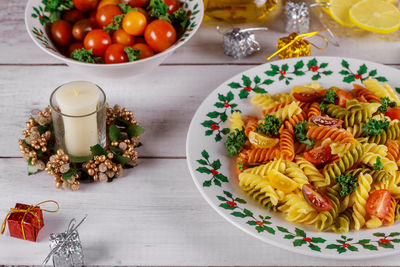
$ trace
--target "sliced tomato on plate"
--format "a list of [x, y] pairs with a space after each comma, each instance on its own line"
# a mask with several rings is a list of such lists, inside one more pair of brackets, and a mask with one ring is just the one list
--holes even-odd
[[336, 93], [338, 97], [336, 101], [334, 102], [338, 105], [342, 107], [346, 107], [346, 104], [347, 100], [350, 100], [355, 98], [348, 92], [342, 89], [338, 88], [336, 89]]
[[376, 216], [380, 218], [384, 218], [389, 212], [391, 203], [391, 193], [386, 189], [382, 189], [374, 191], [370, 194], [367, 200], [366, 207], [367, 212], [371, 215], [372, 215]]
[[297, 92], [293, 93], [294, 98], [296, 98], [296, 100], [303, 102], [308, 102], [308, 103], [317, 101], [321, 101], [326, 94], [326, 91], [324, 90], [313, 90], [315, 91]]
[[396, 120], [394, 119], [400, 120], [400, 107], [392, 107], [394, 108], [390, 108], [385, 114], [386, 116], [390, 117], [391, 120]]
[[318, 126], [323, 126], [338, 127], [343, 124], [343, 120], [332, 118], [324, 116], [314, 116], [311, 118], [311, 122]]
[[322, 193], [319, 192], [310, 185], [305, 183], [302, 187], [302, 192], [305, 199], [308, 203], [311, 206], [316, 210], [320, 212], [325, 211], [327, 211], [333, 208], [333, 205], [330, 199]]
[[327, 162], [332, 158], [331, 149], [329, 145], [325, 145], [327, 146], [321, 146], [313, 149], [307, 152], [304, 152], [304, 157], [310, 162], [317, 166], [323, 164]]

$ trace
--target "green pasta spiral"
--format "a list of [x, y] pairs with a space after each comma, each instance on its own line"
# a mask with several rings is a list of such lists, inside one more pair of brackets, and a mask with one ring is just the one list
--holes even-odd
[[372, 143], [381, 144], [385, 144], [387, 140], [391, 139], [392, 140], [396, 140], [400, 135], [400, 123], [398, 122], [396, 122], [389, 126], [387, 131], [383, 130], [382, 133], [376, 136], [370, 136], [368, 140], [368, 142]]
[[368, 168], [358, 168], [350, 171], [346, 172], [346, 174], [351, 174], [356, 177], [357, 176], [361, 173], [365, 174], [366, 173], [371, 175], [375, 183], [376, 182], [382, 182], [386, 183], [388, 180], [388, 173], [384, 170], [372, 170]]
[[327, 189], [327, 195], [331, 201], [333, 205], [332, 209], [328, 211], [321, 212], [319, 216], [319, 219], [316, 221], [315, 226], [318, 230], [318, 231], [322, 231], [326, 229], [331, 226], [334, 222], [339, 213], [341, 200], [340, 193], [340, 186], [341, 185], [337, 184], [336, 185]]
[[340, 106], [332, 104], [327, 104], [325, 108], [325, 113], [331, 117], [344, 120], [346, 115], [346, 109]]
[[336, 177], [343, 173], [354, 165], [360, 159], [364, 152], [364, 150], [362, 146], [358, 143], [357, 143], [348, 151], [337, 161], [330, 164], [325, 167], [322, 173], [324, 176], [326, 185], [327, 184], [331, 184], [331, 181], [336, 179]]
[[370, 115], [367, 109], [366, 109], [361, 106], [351, 106], [346, 112], [344, 119], [344, 123], [343, 124], [344, 128], [350, 127], [367, 121]]
[[338, 234], [343, 233], [343, 232], [348, 233], [350, 229], [350, 227], [353, 222], [352, 212], [352, 208], [348, 208], [336, 218], [333, 225], [332, 226], [333, 231]]

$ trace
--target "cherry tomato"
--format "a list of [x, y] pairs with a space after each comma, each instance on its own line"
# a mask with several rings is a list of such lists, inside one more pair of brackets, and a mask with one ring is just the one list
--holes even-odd
[[127, 46], [133, 45], [135, 40], [134, 36], [131, 35], [127, 33], [122, 29], [118, 29], [113, 33], [112, 38], [113, 43], [118, 43]]
[[176, 32], [173, 26], [165, 20], [158, 19], [151, 22], [147, 27], [144, 34], [145, 39], [147, 43], [153, 50], [157, 52], [161, 52], [169, 48], [175, 43], [176, 39]]
[[143, 43], [138, 43], [134, 45], [133, 44], [132, 49], [136, 49], [140, 50], [140, 54], [139, 59], [142, 59], [147, 58], [153, 56], [154, 54], [153, 50], [147, 45]]
[[135, 36], [142, 35], [147, 25], [147, 20], [145, 16], [146, 15], [144, 15], [138, 11], [131, 11], [124, 16], [122, 23], [122, 28], [128, 33]]
[[72, 29], [72, 33], [73, 37], [77, 40], [83, 40], [87, 33], [94, 29], [92, 21], [89, 19], [83, 19], [75, 23]]
[[391, 108], [384, 114], [389, 117], [390, 117], [391, 120], [398, 119], [396, 120], [400, 120], [400, 107], [393, 107], [395, 108]]
[[129, 6], [134, 7], [144, 7], [148, 5], [150, 0], [123, 0], [123, 2], [127, 3]]
[[346, 107], [346, 104], [347, 100], [354, 99], [354, 97], [348, 92], [342, 89], [338, 88], [336, 89], [336, 93], [338, 97], [335, 102], [336, 104], [342, 107]]
[[140, 36], [139, 37], [135, 37], [135, 44], [139, 43], [143, 43], [146, 44], [146, 42], [144, 38], [145, 37]]
[[77, 49], [80, 49], [84, 47], [82, 42], [75, 42], [71, 44], [68, 49], [68, 55], [71, 56], [72, 52]]
[[96, 56], [103, 56], [106, 50], [111, 44], [111, 39], [107, 32], [102, 29], [96, 29], [89, 32], [84, 39], [84, 48], [87, 50], [92, 49], [93, 54]]
[[104, 56], [104, 60], [106, 64], [114, 64], [119, 63], [128, 62], [128, 58], [125, 52], [124, 51], [125, 46], [120, 44], [113, 44], [109, 46], [105, 52]]
[[112, 23], [114, 17], [118, 15], [121, 15], [122, 13], [121, 9], [118, 6], [114, 5], [106, 5], [97, 10], [96, 16], [96, 20], [98, 24], [102, 27], [105, 27]]
[[374, 191], [370, 194], [367, 200], [366, 207], [367, 212], [371, 215], [372, 215], [376, 216], [380, 218], [384, 218], [389, 212], [390, 208], [391, 194], [387, 189], [382, 189]]
[[97, 7], [97, 9], [99, 9], [107, 5], [116, 5], [120, 3], [122, 1], [118, 0], [101, 0]]
[[179, 3], [177, 1], [173, 0], [163, 0], [164, 4], [168, 6], [168, 13], [171, 14], [175, 12], [175, 11], [179, 9]]
[[73, 24], [80, 20], [85, 18], [85, 16], [82, 12], [75, 9], [73, 9], [65, 12], [62, 17], [63, 19]]
[[92, 23], [97, 29], [99, 26], [97, 22], [96, 17], [97, 12], [96, 10], [92, 10], [89, 14], [89, 18], [92, 22]]
[[91, 10], [96, 9], [96, 8], [98, 1], [99, 0], [73, 0], [73, 3], [76, 9], [80, 10], [85, 12]]
[[319, 192], [310, 185], [308, 184], [304, 184], [302, 188], [302, 191], [304, 198], [308, 203], [311, 206], [316, 210], [320, 212], [325, 211], [331, 210], [333, 207], [333, 205], [331, 201], [328, 197], [323, 194]]
[[311, 118], [311, 122], [318, 126], [323, 126], [338, 127], [343, 124], [343, 120], [333, 118], [322, 116], [314, 116]]
[[310, 162], [317, 166], [323, 164], [327, 162], [331, 159], [332, 155], [331, 153], [331, 149], [329, 145], [325, 145], [327, 146], [321, 146], [313, 149], [307, 152], [304, 152], [304, 157]]
[[294, 98], [302, 102], [308, 102], [308, 103], [317, 101], [321, 101], [324, 96], [326, 95], [326, 91], [324, 90], [314, 90], [316, 91], [306, 92], [297, 92], [293, 93]]
[[72, 27], [70, 22], [63, 20], [58, 20], [51, 25], [51, 34], [53, 38], [53, 39], [58, 45], [63, 46], [67, 46], [71, 41], [72, 37], [71, 30], [72, 32]]

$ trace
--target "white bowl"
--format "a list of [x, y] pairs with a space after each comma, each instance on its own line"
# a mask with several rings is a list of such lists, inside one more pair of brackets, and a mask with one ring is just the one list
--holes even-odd
[[145, 73], [162, 63], [171, 53], [186, 42], [193, 36], [200, 26], [204, 13], [204, 6], [202, 0], [182, 0], [182, 7], [186, 10], [191, 10], [190, 22], [184, 34], [179, 38], [175, 44], [166, 50], [151, 57], [144, 59], [132, 62], [116, 64], [96, 64], [80, 62], [67, 57], [58, 52], [47, 33], [46, 29], [46, 24], [40, 18], [48, 16], [48, 12], [44, 12], [44, 6], [41, 0], [29, 0], [25, 10], [25, 24], [29, 35], [36, 45], [51, 56], [63, 61], [74, 70], [88, 75], [115, 78], [127, 77]]

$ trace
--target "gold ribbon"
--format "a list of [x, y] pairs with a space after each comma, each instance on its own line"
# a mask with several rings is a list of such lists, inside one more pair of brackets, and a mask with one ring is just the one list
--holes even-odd
[[317, 35], [322, 38], [325, 42], [326, 43], [325, 47], [321, 48], [310, 42], [310, 44], [317, 48], [318, 49], [326, 49], [326, 48], [328, 45], [328, 40], [324, 37], [321, 35], [318, 34], [322, 32], [323, 32], [328, 28], [321, 29], [323, 30], [298, 35], [292, 40], [284, 46], [282, 47], [270, 56], [267, 59], [267, 61], [271, 59], [273, 57], [286, 49], [295, 43], [297, 40], [302, 39], [306, 39], [311, 37]]
[[22, 234], [25, 241], [26, 239], [24, 228], [24, 221], [27, 214], [32, 214], [37, 220], [39, 227], [40, 225], [40, 219], [37, 215], [35, 211], [36, 208], [40, 205], [45, 203], [49, 203], [51, 202], [56, 204], [57, 208], [56, 210], [52, 210], [42, 209], [39, 207], [42, 211], [54, 213], [58, 211], [59, 209], [59, 205], [56, 201], [52, 200], [47, 200], [39, 203], [26, 209], [21, 209], [11, 208], [10, 210], [3, 221], [2, 225], [0, 229], [0, 233], [2, 234], [4, 233], [8, 217], [13, 213], [24, 213], [23, 217], [21, 221], [21, 226]]

